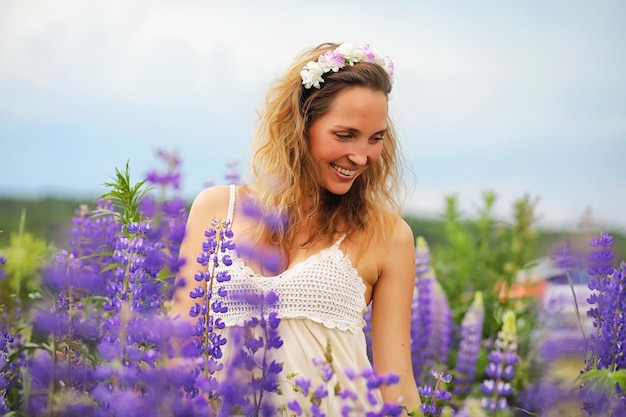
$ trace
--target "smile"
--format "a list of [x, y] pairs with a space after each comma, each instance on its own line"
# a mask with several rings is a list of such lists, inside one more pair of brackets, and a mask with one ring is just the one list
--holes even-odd
[[348, 170], [331, 163], [332, 164], [330, 164], [333, 169], [339, 173], [345, 176], [353, 176], [358, 172], [355, 170]]

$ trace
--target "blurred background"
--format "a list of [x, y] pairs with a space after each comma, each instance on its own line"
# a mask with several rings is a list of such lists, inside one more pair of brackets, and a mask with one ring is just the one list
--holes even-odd
[[545, 228], [574, 227], [582, 221], [593, 222], [603, 228], [626, 230], [626, 164], [622, 161], [626, 146], [626, 24], [626, 2], [618, 1], [587, 2], [583, 1], [470, 2], [356, 1], [176, 1], [0, 0], [0, 199], [6, 208], [12, 200], [51, 197], [93, 201], [118, 169], [130, 162], [131, 172], [138, 180], [159, 163], [154, 152], [160, 148], [178, 152], [182, 161], [183, 195], [190, 199], [209, 183], [223, 183], [228, 163], [239, 163], [237, 169], [245, 175], [248, 147], [266, 88], [303, 49], [325, 41], [366, 43], [395, 60], [396, 82], [389, 106], [402, 140], [410, 192], [404, 210], [411, 215], [436, 217], [444, 209], [444, 196], [455, 194], [463, 211], [474, 212], [488, 189], [498, 194], [495, 211], [504, 218], [510, 217], [512, 201], [526, 194], [538, 199], [539, 225]]

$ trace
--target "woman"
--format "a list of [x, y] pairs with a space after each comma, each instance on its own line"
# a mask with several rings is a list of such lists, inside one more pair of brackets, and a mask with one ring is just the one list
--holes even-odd
[[[330, 347], [334, 373], [329, 384], [331, 393], [318, 405], [329, 415], [338, 415], [345, 400], [334, 395], [333, 386], [356, 393], [352, 407], [356, 410], [377, 409], [368, 398], [365, 386], [351, 374], [356, 370], [371, 369], [366, 350], [363, 316], [371, 302], [372, 348], [373, 366], [377, 375], [396, 374], [400, 381], [372, 391], [377, 402], [398, 403], [410, 410], [417, 408], [420, 400], [413, 376], [410, 353], [410, 315], [415, 273], [413, 237], [410, 227], [402, 220], [394, 194], [399, 182], [397, 139], [388, 115], [388, 97], [392, 87], [393, 65], [388, 58], [380, 56], [366, 45], [356, 48], [351, 45], [328, 43], [302, 53], [268, 92], [255, 141], [252, 162], [253, 178], [249, 185], [211, 187], [201, 192], [194, 201], [189, 216], [186, 235], [181, 247], [181, 256], [188, 260], [196, 260], [212, 219], [229, 219], [237, 250], [233, 252], [234, 263], [226, 268], [232, 279], [223, 285], [230, 292], [243, 288], [266, 294], [271, 291], [278, 295], [277, 313], [281, 320], [279, 330], [283, 345], [272, 354], [282, 366], [280, 395], [271, 399], [282, 404], [282, 411], [309, 407], [301, 388], [294, 390], [294, 375], [306, 378], [315, 386], [324, 380], [318, 365]], [[200, 268], [196, 262], [187, 262], [178, 275], [181, 288], [176, 294], [173, 312], [185, 317], [196, 301], [188, 295], [197, 284], [192, 278]], [[227, 325], [222, 332], [227, 338], [253, 314], [226, 299], [228, 310], [221, 317]], [[237, 354], [224, 345], [224, 364]]]

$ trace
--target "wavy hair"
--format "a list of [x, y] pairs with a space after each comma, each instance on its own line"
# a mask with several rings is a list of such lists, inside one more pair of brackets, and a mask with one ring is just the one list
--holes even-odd
[[[360, 86], [383, 92], [388, 98], [392, 87], [391, 81], [384, 69], [377, 64], [362, 62], [337, 71], [324, 74], [324, 81], [319, 89], [303, 87], [300, 72], [308, 62], [317, 60], [320, 55], [339, 46], [334, 43], [325, 43], [299, 54], [287, 71], [269, 90], [265, 99], [264, 111], [260, 114], [259, 125], [252, 145], [253, 153], [251, 165], [254, 176], [252, 183], [258, 193], [256, 197], [264, 217], [285, 220], [276, 222], [259, 221], [255, 236], [285, 251], [294, 244], [296, 233], [304, 228], [310, 233], [306, 245], [320, 240], [330, 242], [340, 233], [350, 234], [355, 231], [364, 231], [368, 237], [377, 236], [385, 237], [385, 230], [390, 224], [392, 218], [391, 213], [401, 214], [396, 192], [400, 189], [400, 154], [395, 131], [389, 116], [381, 155], [378, 161], [362, 173], [354, 182], [350, 190], [345, 195], [334, 195], [321, 187], [310, 151], [308, 131], [311, 124], [328, 112], [333, 101], [339, 92], [349, 87]], [[312, 212], [305, 213], [302, 201], [313, 201]]]

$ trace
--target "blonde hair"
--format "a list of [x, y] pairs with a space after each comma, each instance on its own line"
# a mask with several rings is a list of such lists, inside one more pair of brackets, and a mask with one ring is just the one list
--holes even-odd
[[[338, 93], [347, 87], [362, 86], [384, 93], [388, 97], [392, 87], [390, 78], [383, 68], [375, 64], [362, 62], [335, 72], [324, 74], [324, 81], [319, 89], [303, 87], [300, 72], [309, 61], [314, 61], [325, 52], [336, 48], [339, 44], [325, 43], [300, 54], [281, 78], [271, 87], [266, 96], [264, 110], [260, 116], [258, 129], [252, 145], [254, 152], [251, 163], [254, 176], [252, 184], [257, 192], [258, 205], [267, 217], [285, 219], [277, 222], [258, 221], [256, 237], [279, 247], [283, 252], [293, 245], [298, 227], [312, 222], [307, 228], [309, 235], [307, 245], [320, 240], [329, 242], [340, 233], [349, 234], [357, 230], [363, 231], [369, 236], [385, 236], [385, 230], [390, 224], [392, 217], [390, 213], [400, 214], [400, 208], [395, 192], [399, 190], [400, 181], [399, 150], [395, 131], [389, 117], [381, 155], [378, 161], [357, 177], [350, 190], [344, 195], [332, 195], [320, 185], [309, 149], [308, 130], [312, 123], [329, 111], [331, 103]], [[313, 213], [304, 213], [301, 202], [313, 199]]]

